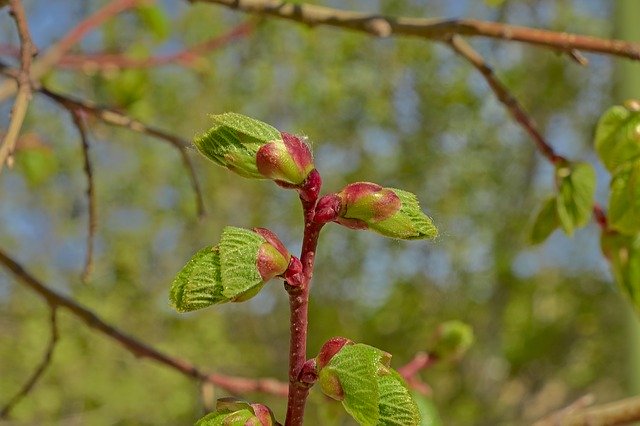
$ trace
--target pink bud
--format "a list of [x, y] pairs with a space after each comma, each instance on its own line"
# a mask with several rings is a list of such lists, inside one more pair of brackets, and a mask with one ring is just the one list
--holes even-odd
[[286, 186], [300, 187], [314, 168], [313, 159], [308, 146], [294, 135], [282, 132], [281, 134], [282, 140], [277, 140], [266, 143], [259, 148], [256, 155], [256, 164], [258, 172], [263, 176], [275, 180], [279, 185]]
[[392, 190], [370, 182], [358, 182], [347, 185], [338, 195], [342, 200], [343, 205], [341, 215], [345, 219], [358, 219], [370, 223], [378, 222], [389, 218], [399, 211], [402, 205], [400, 198]]
[[270, 409], [266, 406], [262, 404], [254, 403], [256, 404], [251, 404], [254, 414], [260, 422], [259, 424], [262, 426], [274, 426], [273, 415]]
[[282, 276], [286, 280], [288, 284], [294, 287], [301, 287], [304, 281], [303, 268], [301, 263], [299, 259], [292, 255], [287, 269]]
[[265, 228], [253, 228], [253, 231], [260, 235], [262, 237], [269, 243], [275, 247], [284, 257], [289, 257], [289, 253], [287, 249], [277, 236], [277, 235], [270, 230]]
[[336, 194], [330, 194], [326, 195], [319, 199], [315, 209], [314, 221], [318, 223], [325, 223], [330, 222], [335, 220], [339, 217], [342, 206], [342, 202], [340, 197]]
[[309, 174], [299, 190], [300, 197], [307, 202], [311, 202], [316, 200], [319, 194], [321, 188], [322, 182], [321, 176], [317, 170], [313, 169]]
[[318, 370], [324, 368], [329, 362], [333, 356], [337, 353], [346, 345], [354, 344], [352, 340], [342, 337], [334, 337], [325, 342], [316, 358], [316, 361]]

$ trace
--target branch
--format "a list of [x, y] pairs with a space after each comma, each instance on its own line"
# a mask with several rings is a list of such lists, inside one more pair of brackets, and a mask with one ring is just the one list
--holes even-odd
[[88, 281], [93, 268], [93, 252], [94, 242], [97, 225], [97, 215], [93, 174], [92, 167], [89, 155], [89, 144], [86, 129], [79, 110], [74, 109], [69, 110], [80, 136], [83, 156], [84, 170], [87, 180], [87, 189], [86, 191], [88, 203], [88, 222], [87, 249], [84, 267], [82, 274], [83, 283]]
[[13, 273], [19, 282], [38, 294], [53, 308], [63, 308], [90, 327], [94, 329], [120, 344], [125, 349], [137, 357], [150, 359], [158, 363], [173, 369], [188, 377], [204, 382], [209, 382], [232, 393], [263, 392], [283, 396], [287, 394], [287, 386], [273, 379], [250, 379], [219, 374], [208, 374], [202, 371], [192, 364], [184, 360], [172, 357], [161, 352], [114, 327], [107, 323], [90, 310], [68, 297], [62, 295], [46, 286], [34, 277], [19, 264], [0, 249], [0, 263]]
[[[96, 28], [113, 16], [135, 6], [143, 0], [113, 0], [102, 8], [79, 23], [65, 34], [59, 41], [50, 47], [34, 65], [31, 74], [31, 80], [38, 81], [77, 43], [89, 32]], [[15, 93], [16, 85], [14, 81], [6, 81], [0, 88], [0, 102]]]
[[14, 83], [17, 87], [18, 92], [11, 113], [11, 118], [5, 135], [0, 146], [0, 172], [1, 172], [5, 162], [10, 166], [12, 165], [12, 157], [16, 142], [25, 117], [31, 96], [30, 75], [31, 61], [36, 49], [32, 42], [28, 27], [24, 10], [20, 0], [10, 0], [10, 9], [18, 31], [20, 42], [20, 47], [21, 67]]
[[[459, 36], [455, 35], [446, 40], [453, 51], [463, 58], [479, 71], [497, 98], [509, 112], [517, 123], [526, 131], [533, 140], [541, 153], [550, 163], [556, 164], [567, 159], [557, 154], [546, 140], [533, 120], [509, 91], [507, 87], [498, 80], [492, 69], [475, 49]], [[606, 229], [607, 223], [606, 215], [600, 206], [596, 204], [593, 208], [593, 214], [598, 224], [602, 229]]]
[[18, 402], [28, 395], [42, 376], [51, 362], [54, 351], [58, 341], [59, 335], [57, 325], [57, 308], [51, 304], [50, 309], [50, 339], [48, 343], [42, 359], [31, 376], [23, 386], [9, 401], [0, 411], [0, 419], [7, 419], [9, 416], [11, 411]]
[[565, 52], [584, 51], [624, 57], [635, 60], [640, 60], [640, 45], [635, 43], [540, 29], [472, 19], [454, 19], [395, 17], [337, 9], [301, 3], [289, 3], [279, 0], [186, 0], [192, 3], [201, 2], [218, 4], [249, 13], [268, 15], [300, 22], [311, 26], [324, 25], [364, 32], [379, 37], [385, 37], [395, 35], [411, 36], [440, 41], [445, 40], [456, 34], [522, 42]]
[[569, 406], [535, 423], [534, 426], [589, 426], [593, 425], [604, 426], [608, 426], [628, 424], [635, 421], [640, 421], [640, 396], [631, 397], [622, 400], [596, 406], [588, 407], [591, 402], [586, 396], [580, 399]]

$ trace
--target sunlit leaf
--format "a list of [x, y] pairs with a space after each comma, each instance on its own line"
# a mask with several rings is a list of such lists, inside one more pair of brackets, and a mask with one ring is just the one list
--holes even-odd
[[545, 241], [560, 225], [560, 223], [556, 207], [556, 198], [552, 197], [545, 201], [542, 208], [538, 213], [531, 229], [530, 234], [530, 242], [533, 244], [539, 244]]
[[631, 235], [640, 232], [640, 159], [620, 167], [617, 173], [615, 174], [611, 183], [611, 190], [609, 204], [609, 223], [612, 228], [620, 232]]
[[601, 117], [596, 128], [595, 139], [595, 148], [601, 160], [610, 172], [615, 172], [619, 166], [640, 156], [640, 104], [636, 101], [629, 101], [623, 106], [614, 106], [608, 109]]
[[556, 175], [558, 182], [558, 194], [556, 200], [556, 205], [557, 215], [561, 226], [568, 235], [572, 235], [575, 229], [583, 226], [587, 224], [590, 218], [593, 206], [596, 186], [596, 175], [593, 166], [587, 163], [564, 163], [556, 167]]
[[420, 424], [421, 416], [417, 405], [402, 378], [395, 370], [390, 370], [389, 374], [383, 375], [378, 378], [379, 392], [380, 396], [379, 409], [380, 416], [378, 422], [379, 425], [400, 426], [416, 426]]

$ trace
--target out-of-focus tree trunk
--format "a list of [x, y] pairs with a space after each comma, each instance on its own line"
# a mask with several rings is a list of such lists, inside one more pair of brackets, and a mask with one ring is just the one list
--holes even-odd
[[[614, 3], [616, 8], [615, 24], [615, 37], [627, 40], [640, 41], [640, 26], [637, 21], [640, 16], [640, 0], [619, 0]], [[640, 62], [615, 59], [616, 82], [615, 93], [616, 102], [620, 102], [630, 98], [640, 99]], [[640, 393], [640, 322], [637, 315], [629, 309], [628, 331], [629, 335], [629, 382], [630, 390], [635, 393]]]

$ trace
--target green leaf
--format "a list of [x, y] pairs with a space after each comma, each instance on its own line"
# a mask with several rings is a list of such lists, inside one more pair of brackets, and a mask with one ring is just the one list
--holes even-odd
[[400, 210], [391, 217], [379, 222], [369, 223], [369, 228], [389, 237], [404, 239], [432, 239], [437, 237], [438, 232], [433, 222], [421, 209], [416, 195], [410, 192], [398, 189], [390, 188], [400, 199], [402, 203]]
[[221, 293], [223, 289], [221, 280], [220, 269], [220, 258], [218, 248], [209, 246], [202, 249], [195, 254], [177, 275], [172, 284], [170, 292], [170, 303], [178, 312], [186, 312], [204, 308], [213, 304], [223, 303], [230, 300]]
[[145, 27], [154, 35], [157, 40], [163, 40], [169, 35], [170, 29], [170, 23], [168, 17], [162, 8], [156, 5], [143, 5], [145, 4], [137, 6], [136, 10], [138, 18]]
[[45, 182], [57, 172], [58, 168], [57, 158], [49, 147], [43, 144], [37, 146], [17, 149], [15, 153], [15, 159], [17, 168], [22, 172], [30, 186], [38, 186]]
[[590, 218], [593, 206], [596, 186], [596, 176], [595, 169], [588, 163], [563, 163], [556, 166], [556, 177], [559, 183], [556, 204], [557, 215], [561, 226], [567, 235], [572, 235], [575, 229], [583, 226], [587, 224]]
[[611, 190], [609, 204], [609, 223], [612, 228], [622, 233], [630, 235], [640, 232], [640, 159], [620, 167], [614, 176], [611, 185]]
[[379, 417], [379, 401], [380, 397], [378, 381], [378, 377], [381, 373], [388, 374], [389, 370], [382, 361], [388, 361], [389, 355], [379, 349], [363, 344], [345, 345], [339, 352], [334, 355], [326, 366], [320, 370], [319, 379], [323, 392], [332, 397], [337, 397], [331, 393], [336, 389], [324, 385], [328, 383], [333, 384], [335, 378], [342, 390], [342, 402], [346, 411], [361, 425], [377, 425]]
[[222, 292], [225, 297], [237, 301], [242, 301], [251, 297], [261, 289], [264, 284], [257, 267], [258, 252], [265, 239], [251, 230], [229, 226], [224, 228], [219, 246], [220, 251], [221, 277], [223, 288]]
[[434, 354], [439, 360], [457, 360], [461, 358], [471, 346], [475, 340], [473, 330], [468, 324], [458, 320], [450, 320], [439, 324], [433, 336], [432, 348], [430, 352]]
[[278, 130], [266, 123], [238, 113], [229, 112], [222, 114], [210, 116], [217, 125], [227, 127], [232, 129], [240, 135], [245, 135], [263, 142], [264, 143], [277, 140], [281, 140], [281, 135]]
[[438, 412], [437, 408], [434, 403], [432, 399], [424, 395], [420, 394], [416, 392], [412, 392], [412, 396], [416, 402], [420, 412], [421, 417], [421, 421], [420, 426], [442, 426], [443, 424]]
[[546, 200], [542, 208], [538, 213], [530, 232], [530, 242], [533, 244], [538, 244], [543, 242], [560, 226], [560, 222], [558, 216], [556, 208], [556, 197], [553, 197]]
[[631, 236], [621, 234], [614, 232], [604, 232], [601, 237], [601, 247], [605, 257], [609, 260], [614, 277], [621, 291], [630, 301], [638, 314], [640, 314], [640, 234]]
[[420, 424], [421, 416], [417, 405], [406, 386], [403, 379], [395, 370], [391, 370], [389, 374], [383, 375], [378, 378], [378, 384], [380, 397], [378, 425], [393, 426], [417, 426]]
[[254, 413], [248, 409], [244, 409], [234, 412], [213, 412], [208, 414], [196, 422], [194, 426], [245, 426], [247, 422], [255, 418]]
[[615, 173], [618, 167], [627, 162], [640, 157], [640, 109], [637, 101], [629, 101], [623, 106], [614, 106], [610, 108], [603, 114], [598, 123], [595, 135], [595, 148], [600, 158], [610, 172]]

